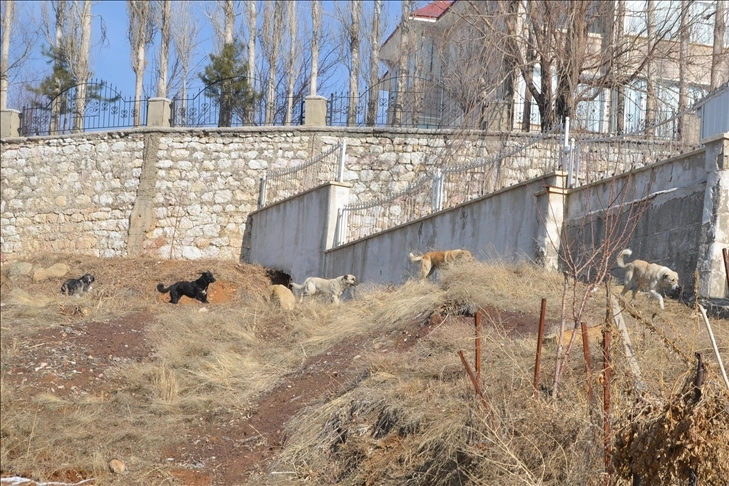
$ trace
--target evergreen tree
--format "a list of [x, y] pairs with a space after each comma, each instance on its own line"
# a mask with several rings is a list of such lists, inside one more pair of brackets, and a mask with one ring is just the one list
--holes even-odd
[[220, 55], [210, 54], [210, 64], [205, 67], [204, 73], [200, 74], [200, 78], [206, 85], [206, 96], [216, 99], [219, 106], [219, 116], [218, 127], [230, 127], [234, 111], [239, 115], [241, 119], [245, 119], [245, 113], [253, 108], [258, 96], [253, 89], [247, 76], [247, 60], [244, 56], [242, 43], [236, 41], [224, 45]]

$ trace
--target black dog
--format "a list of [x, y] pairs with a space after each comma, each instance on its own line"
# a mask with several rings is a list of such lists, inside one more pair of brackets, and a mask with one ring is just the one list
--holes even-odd
[[83, 276], [77, 279], [69, 279], [64, 282], [61, 288], [61, 293], [68, 295], [79, 295], [90, 291], [92, 287], [92, 283], [96, 280], [91, 274], [84, 274]]
[[200, 278], [191, 282], [185, 281], [181, 281], [173, 284], [167, 288], [160, 282], [157, 287], [158, 291], [163, 293], [170, 292], [170, 303], [177, 304], [182, 295], [199, 300], [204, 303], [208, 303], [207, 298], [207, 291], [209, 284], [216, 281], [211, 272], [207, 271], [202, 273]]

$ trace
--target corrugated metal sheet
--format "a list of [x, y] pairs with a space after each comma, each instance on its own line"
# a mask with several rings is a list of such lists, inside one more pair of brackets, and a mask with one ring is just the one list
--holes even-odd
[[701, 138], [707, 138], [715, 135], [729, 132], [729, 87], [725, 87], [723, 91], [709, 96], [707, 100], [699, 105], [698, 114], [701, 119]]

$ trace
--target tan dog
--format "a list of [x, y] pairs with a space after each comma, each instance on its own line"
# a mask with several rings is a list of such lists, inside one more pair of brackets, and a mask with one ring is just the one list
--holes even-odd
[[459, 259], [472, 259], [473, 257], [470, 251], [461, 249], [454, 249], [456, 250], [438, 251], [434, 251], [426, 253], [420, 256], [416, 256], [412, 253], [409, 254], [409, 260], [412, 262], [421, 262], [421, 269], [420, 276], [423, 280], [428, 277], [433, 273], [435, 269], [443, 268], [447, 264]]
[[310, 296], [319, 293], [328, 295], [333, 303], [338, 304], [341, 295], [349, 287], [357, 285], [357, 281], [355, 276], [350, 274], [346, 274], [333, 279], [327, 279], [316, 277], [309, 277], [301, 285], [291, 282], [291, 288], [299, 293], [299, 300], [302, 301], [304, 296]]
[[269, 286], [269, 294], [267, 295], [268, 301], [273, 304], [278, 305], [282, 308], [288, 310], [294, 309], [296, 302], [296, 300], [291, 290], [284, 286], [279, 284]]
[[649, 294], [649, 299], [655, 297], [659, 302], [660, 308], [664, 310], [664, 303], [663, 298], [657, 291], [666, 289], [677, 290], [679, 287], [679, 278], [678, 274], [667, 267], [641, 260], [635, 260], [627, 264], [623, 261], [624, 256], [630, 256], [633, 252], [629, 249], [625, 249], [618, 256], [617, 261], [618, 267], [626, 269], [625, 284], [621, 294], [624, 295], [630, 290], [632, 290], [634, 299], [638, 291], [647, 291]]

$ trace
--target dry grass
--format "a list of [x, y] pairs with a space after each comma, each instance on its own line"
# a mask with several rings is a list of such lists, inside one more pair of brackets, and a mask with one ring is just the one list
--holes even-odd
[[[100, 291], [76, 300], [61, 298], [57, 291], [61, 283], [3, 282], [2, 303], [2, 366], [23, 350], [23, 343], [39, 330], [142, 312], [153, 317], [146, 334], [155, 348], [153, 359], [123, 364], [106, 377], [113, 388], [94, 396], [61, 398], [2, 383], [2, 469], [48, 479], [60, 470], [73, 470], [108, 479], [103, 484], [127, 484], [124, 478], [109, 478], [106, 463], [109, 457], [124, 456], [135, 473], [135, 484], [173, 484], [158, 459], [175, 438], [174, 431], [200, 420], [216, 423], [249, 414], [265, 394], [307, 359], [359, 336], [370, 336], [373, 348], [362, 357], [369, 363], [369, 376], [337, 396], [304, 410], [284, 428], [287, 440], [273, 471], [293, 474], [263, 476], [263, 481], [309, 481], [315, 484], [515, 484], [573, 485], [598, 484], [603, 474], [601, 391], [597, 370], [591, 379], [595, 395], [594, 407], [588, 403], [581, 349], [572, 353], [558, 400], [532, 397], [535, 336], [514, 336], [505, 331], [504, 312], [537, 322], [541, 297], [548, 298], [548, 320], [559, 321], [563, 278], [528, 265], [460, 265], [443, 272], [439, 283], [411, 281], [397, 288], [360, 285], [354, 299], [336, 307], [311, 299], [291, 313], [272, 308], [261, 299], [267, 284], [263, 270], [220, 262], [194, 262], [184, 276], [174, 263], [149, 260], [109, 260], [47, 256], [41, 263], [45, 266], [64, 260], [75, 273], [95, 273]], [[718, 372], [706, 333], [695, 311], [667, 298], [665, 313], [640, 295], [634, 307], [663, 337], [636, 319], [625, 316], [653, 407], [640, 408], [620, 342], [614, 337], [613, 421], [617, 436], [625, 443], [626, 431], [645, 434], [666, 408], [685, 415], [672, 421], [701, 434], [706, 423], [715, 427], [715, 433], [706, 435], [714, 460], [727, 457], [726, 431], [702, 411], [703, 423], [686, 422], [694, 408], [675, 406], [695, 365], [679, 356], [703, 352], [709, 367], [704, 410], [717, 414], [729, 411], [729, 397], [717, 384]], [[473, 363], [473, 329], [470, 320], [451, 314], [427, 336], [402, 352], [390, 352], [393, 332], [419, 329], [436, 309], [445, 314], [476, 308], [488, 309], [484, 322], [481, 382], [489, 411], [482, 409], [456, 352], [462, 350]], [[167, 306], [154, 289], [154, 283], [191, 278], [207, 268], [237, 289], [228, 300], [199, 313], [199, 306]], [[584, 319], [591, 325], [601, 325], [605, 316], [605, 296], [597, 292], [591, 299]], [[554, 368], [554, 350], [546, 347], [542, 365], [542, 385], [548, 390]], [[729, 326], [722, 320], [713, 329], [724, 354], [728, 356]], [[593, 348], [593, 369], [601, 366], [601, 354]], [[631, 460], [646, 462], [632, 448]], [[661, 484], [681, 484], [673, 476]], [[622, 463], [616, 462], [619, 474], [626, 474]]]
[[[287, 425], [287, 445], [273, 469], [295, 473], [295, 477], [318, 484], [520, 484], [586, 485], [604, 481], [602, 393], [599, 370], [592, 372], [593, 406], [589, 404], [586, 392], [587, 379], [581, 351], [574, 351], [558, 401], [551, 400], [544, 394], [532, 399], [535, 338], [516, 339], [505, 334], [499, 313], [489, 314], [482, 341], [483, 370], [480, 378], [489, 411], [480, 406], [456, 352], [461, 349], [473, 361], [473, 325], [451, 317], [409, 351], [395, 357], [371, 354], [371, 375], [355, 388], [319, 406], [306, 410]], [[634, 303], [658, 331], [663, 330], [664, 340], [638, 321], [628, 318], [633, 343], [649, 392], [644, 400], [637, 400], [623, 350], [615, 332], [613, 350], [612, 422], [625, 448], [624, 455], [614, 453], [617, 484], [630, 484], [624, 466], [627, 456], [648, 480], [656, 468], [679, 456], [684, 464], [694, 461], [705, 484], [721, 484], [727, 473], [729, 394], [722, 384], [706, 333], [695, 310], [667, 300], [666, 311], [650, 316], [656, 309], [642, 296]], [[448, 308], [448, 302], [469, 302], [473, 306], [522, 311], [536, 320], [540, 296], [555, 304], [561, 300], [562, 276], [547, 275], [532, 266], [481, 265], [455, 268], [442, 275], [441, 285], [411, 282], [384, 297], [376, 292], [361, 297], [372, 306], [365, 322], [406, 322], [420, 319], [428, 309]], [[688, 376], [692, 378], [695, 365], [677, 358], [676, 348], [686, 357], [701, 351], [710, 364], [702, 411], [675, 405]], [[668, 408], [681, 415], [671, 419], [672, 433], [662, 435], [670, 439], [682, 438], [683, 445], [652, 442], [650, 449], [625, 443], [631, 432], [655, 435], [653, 424]], [[596, 292], [587, 308], [586, 319], [590, 325], [600, 324], [605, 317], [605, 296]], [[662, 484], [685, 484], [686, 467], [676, 467], [661, 474]], [[549, 383], [554, 369], [554, 349], [545, 349], [541, 383]], [[729, 333], [726, 321], [720, 321], [714, 330], [726, 356]], [[662, 446], [674, 450], [661, 461], [650, 459]], [[559, 304], [548, 306], [548, 317], [558, 320]], [[593, 347], [593, 367], [601, 367], [601, 354]], [[644, 415], [642, 422], [630, 421], [641, 410]], [[701, 443], [700, 454], [690, 449]], [[644, 403], [655, 404], [646, 411]]]

